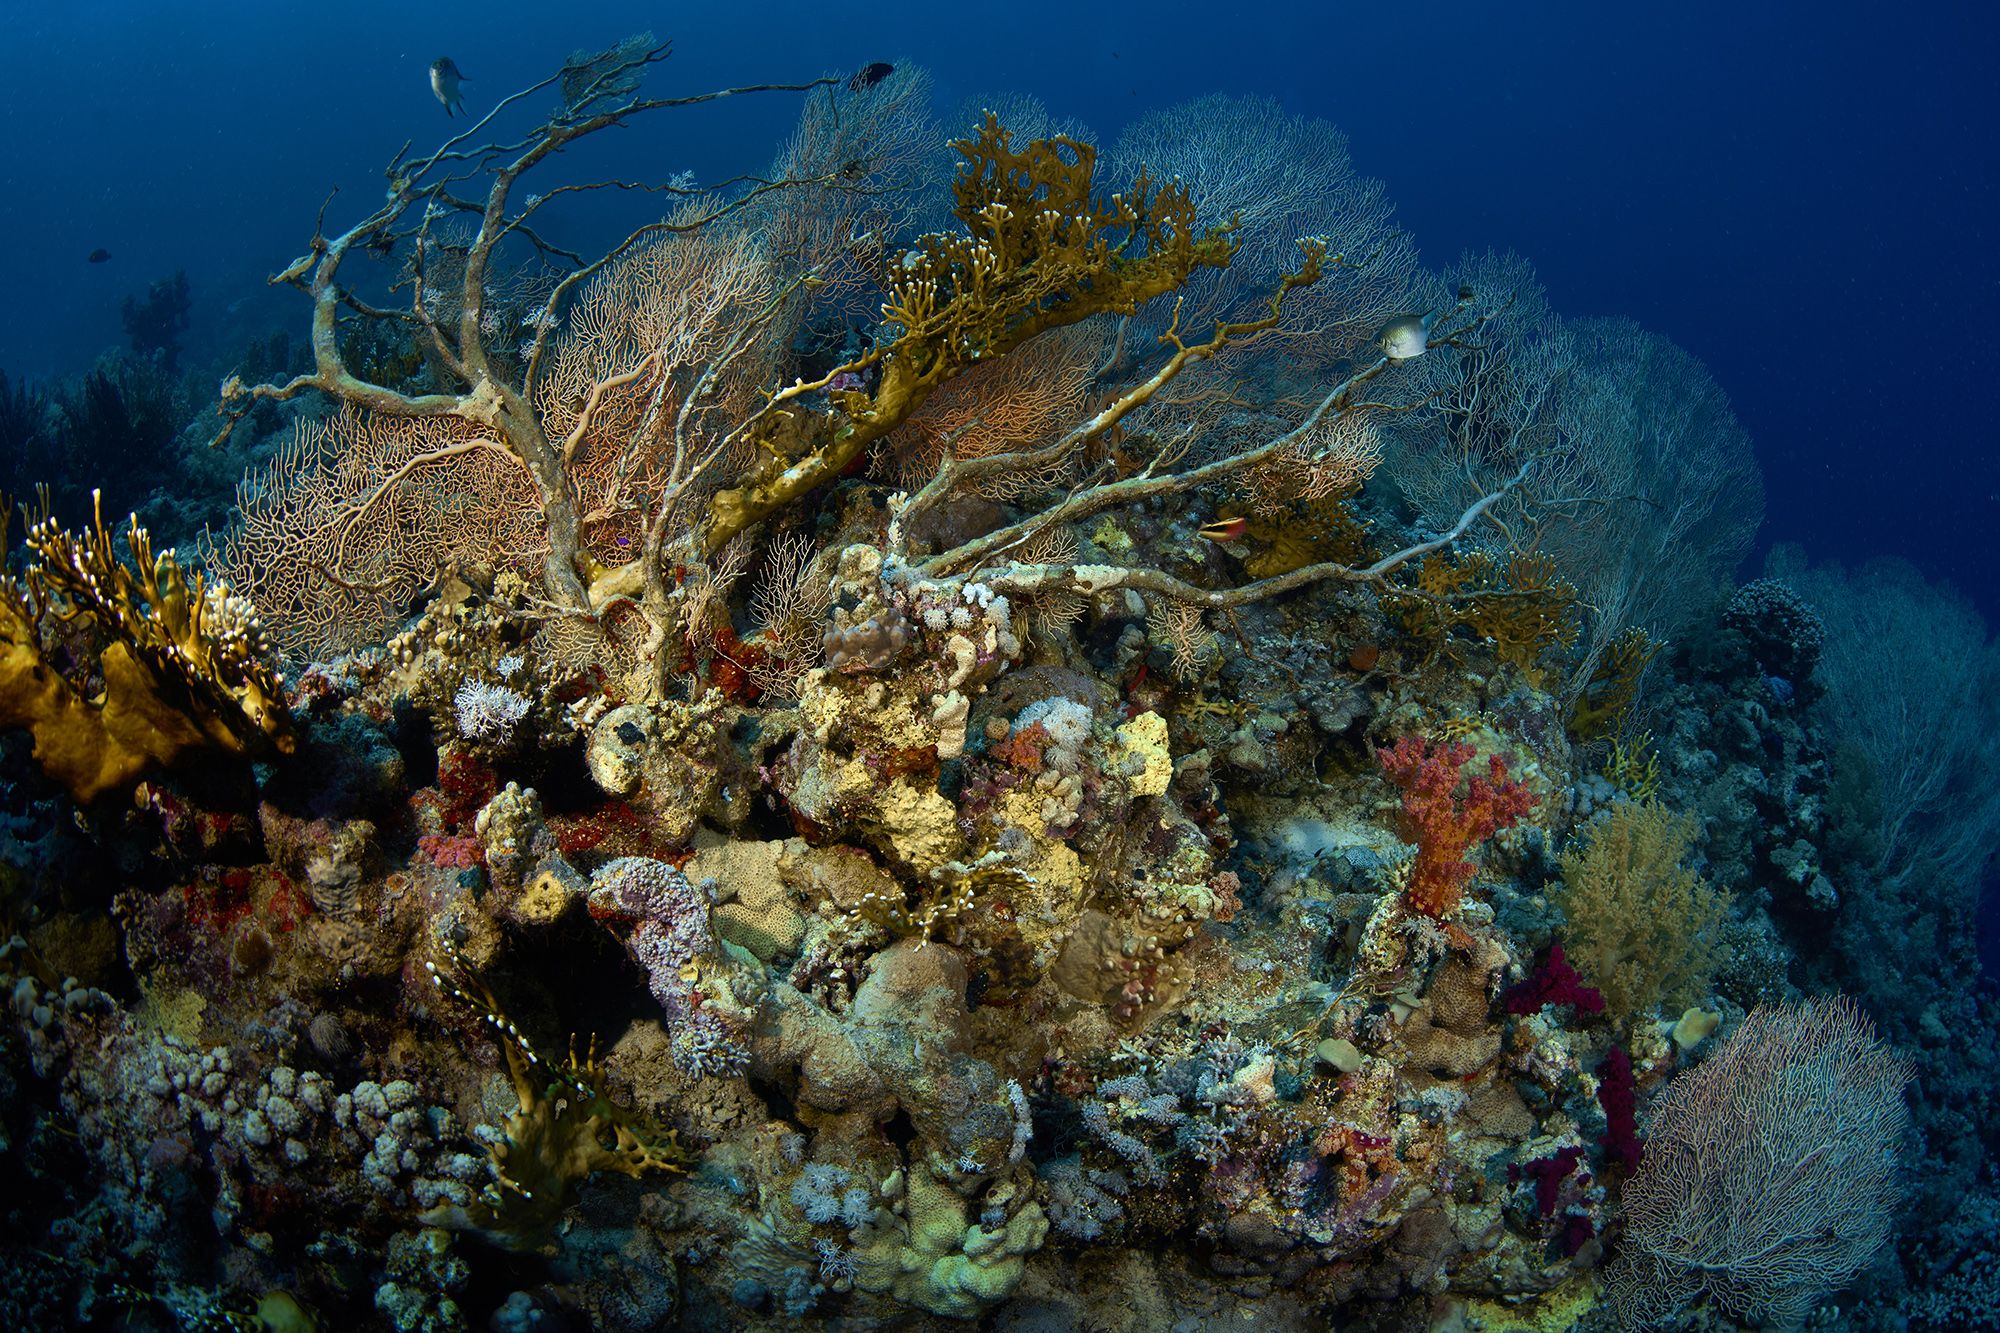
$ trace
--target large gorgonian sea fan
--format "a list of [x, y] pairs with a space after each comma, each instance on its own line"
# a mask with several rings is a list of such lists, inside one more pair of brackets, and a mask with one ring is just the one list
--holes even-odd
[[1872, 1024], [1847, 996], [1757, 1008], [1711, 1058], [1673, 1080], [1655, 1110], [1641, 1166], [1624, 1188], [1627, 1222], [1623, 1252], [1610, 1274], [1610, 1288], [1625, 1327], [1665, 1327], [1704, 1296], [1734, 1316], [1796, 1327], [1821, 1299], [1866, 1266], [1893, 1232], [1901, 1151], [1911, 1123], [1902, 1093], [1913, 1073], [1908, 1063], [1877, 1041]]

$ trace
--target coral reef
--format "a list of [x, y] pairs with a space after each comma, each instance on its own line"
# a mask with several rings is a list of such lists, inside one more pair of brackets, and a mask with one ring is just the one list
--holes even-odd
[[[767, 174], [664, 186], [673, 203], [595, 262], [565, 253], [538, 227], [590, 183], [521, 184], [595, 132], [699, 101], [643, 91], [666, 46], [646, 38], [573, 59], [537, 89], [563, 101], [516, 145], [395, 160], [387, 197], [278, 275], [312, 299], [312, 365], [280, 381], [224, 386], [224, 428], [276, 441], [197, 575], [132, 526], [71, 537], [40, 518], [1, 610], [0, 837], [0, 1209], [9, 1230], [0, 1318], [12, 1326], [463, 1329], [1583, 1328], [1810, 1315], [1842, 1285], [1865, 1288], [1896, 1207], [1907, 1068], [1832, 990], [1827, 940], [1860, 938], [1852, 885], [1918, 874], [1852, 788], [1846, 827], [1873, 829], [1874, 861], [1833, 836], [1830, 725], [1817, 682], [1857, 650], [1789, 584], [1722, 589], [1707, 558], [1606, 575], [1565, 508], [1686, 482], [1731, 534], [1744, 515], [1651, 435], [1644, 459], [1579, 459], [1575, 414], [1613, 410], [1523, 275], [1494, 264], [1430, 276], [1336, 142], [1262, 104], [1203, 98], [1100, 158], [1087, 134], [1020, 137], [989, 112], [936, 181], [920, 72], [900, 67], [727, 92], [805, 98], [798, 131]], [[1993, 1308], [1990, 1182], [1902, 1257], [1945, 1279], [1906, 1304], [1920, 1328]], [[1242, 167], [1193, 146], [1253, 124], [1326, 169]], [[1612, 327], [1591, 346], [1644, 360], [1648, 396], [1700, 369], [1663, 341]], [[1938, 1051], [1991, 1031], [1970, 1001], [1900, 1018]], [[1977, 1179], [1981, 1127], [1933, 1107], [1922, 1125]], [[1739, 1216], [1797, 1241], [1811, 1275], [1740, 1252]], [[370, 307], [341, 266], [391, 260], [407, 312]], [[1615, 536], [1626, 555], [1665, 534], [1646, 495]], [[1706, 380], [1688, 389], [1717, 423], [1728, 409]]]

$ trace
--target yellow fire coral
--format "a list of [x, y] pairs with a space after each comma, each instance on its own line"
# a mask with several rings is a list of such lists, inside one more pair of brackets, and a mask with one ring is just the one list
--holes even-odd
[[1593, 667], [1576, 700], [1570, 724], [1571, 732], [1587, 741], [1613, 735], [1620, 729], [1637, 693], [1639, 680], [1661, 646], [1641, 627], [1630, 627], [1611, 642]]
[[[683, 1173], [688, 1159], [674, 1132], [657, 1130], [606, 1096], [593, 1040], [589, 1054], [579, 1062], [573, 1047], [562, 1066], [541, 1059], [481, 985], [466, 975], [467, 991], [431, 965], [428, 970], [439, 989], [479, 1009], [505, 1054], [519, 1108], [502, 1125], [502, 1137], [488, 1146], [496, 1181], [484, 1188], [470, 1206], [442, 1205], [424, 1216], [428, 1224], [477, 1231], [499, 1246], [522, 1253], [548, 1247], [563, 1212], [576, 1201], [579, 1183], [595, 1172], [609, 1170], [639, 1178], [649, 1173]], [[456, 969], [462, 966], [449, 948], [445, 949]]]
[[[289, 753], [295, 742], [278, 675], [254, 613], [224, 585], [206, 587], [200, 574], [188, 581], [171, 550], [154, 554], [148, 532], [132, 519], [127, 537], [134, 566], [119, 561], [99, 505], [91, 528], [78, 537], [58, 528], [46, 513], [31, 525], [26, 542], [33, 558], [24, 581], [0, 575], [0, 726], [26, 727], [34, 737], [34, 756], [46, 772], [83, 802], [133, 783], [145, 772], [203, 750], [245, 755], [269, 751]], [[66, 675], [47, 655], [44, 636], [95, 651], [95, 660]], [[0, 506], [0, 549], [5, 547], [7, 514]]]
[[1516, 553], [1503, 562], [1479, 551], [1459, 558], [1445, 553], [1427, 557], [1418, 568], [1415, 588], [1385, 597], [1385, 604], [1412, 634], [1442, 643], [1454, 629], [1462, 627], [1493, 643], [1499, 657], [1519, 669], [1538, 686], [1545, 676], [1543, 658], [1551, 652], [1566, 652], [1578, 636], [1576, 587], [1558, 575], [1553, 559]]
[[[777, 395], [774, 405], [807, 390], [827, 387], [848, 421], [802, 458], [788, 458], [772, 440], [738, 486], [715, 494], [702, 544], [712, 552], [748, 526], [838, 474], [870, 446], [909, 419], [937, 387], [974, 365], [1004, 355], [1039, 334], [1107, 312], [1131, 314], [1140, 304], [1181, 287], [1198, 268], [1226, 268], [1235, 250], [1230, 226], [1202, 229], [1194, 205], [1178, 182], [1158, 187], [1143, 174], [1127, 190], [1107, 196], [1092, 195], [1096, 148], [1061, 135], [1015, 148], [1007, 131], [990, 112], [975, 135], [952, 145], [964, 161], [954, 185], [955, 215], [965, 230], [926, 236], [892, 270], [883, 314], [897, 336], [818, 380]], [[877, 375], [871, 391], [830, 390], [837, 376]]]

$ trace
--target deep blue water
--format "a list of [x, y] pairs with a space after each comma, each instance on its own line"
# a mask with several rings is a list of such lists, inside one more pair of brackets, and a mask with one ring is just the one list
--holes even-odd
[[[1984, 6], [1712, 5], [1634, 8], [1486, 4], [1251, 6], [1221, 20], [1218, 7], [1053, 4], [864, 6], [445, 3], [323, 6], [226, 0], [183, 6], [90, 1], [8, 6], [0, 21], [0, 293], [0, 369], [39, 377], [73, 369], [120, 341], [118, 299], [184, 267], [197, 295], [195, 343], [226, 319], [302, 329], [301, 303], [261, 289], [261, 278], [297, 254], [329, 184], [372, 198], [383, 161], [408, 137], [423, 145], [452, 128], [424, 85], [429, 61], [448, 52], [468, 74], [473, 108], [544, 74], [568, 52], [650, 27], [678, 42], [659, 89], [799, 79], [881, 58], [918, 60], [936, 74], [942, 107], [987, 90], [1028, 90], [1109, 140], [1133, 113], [1206, 91], [1263, 92], [1346, 129], [1358, 167], [1380, 178], [1434, 265], [1469, 247], [1514, 248], [1534, 260], [1562, 313], [1630, 315], [1708, 362], [1756, 440], [1770, 495], [1767, 539], [1802, 541], [1817, 557], [1902, 553], [2000, 615], [1991, 530], [2000, 520], [2000, 460], [1988, 383], [2000, 361], [2000, 245], [1991, 62], [2000, 23]], [[793, 103], [777, 97], [646, 122], [593, 148], [654, 169], [711, 172], [760, 166], [792, 118]]]

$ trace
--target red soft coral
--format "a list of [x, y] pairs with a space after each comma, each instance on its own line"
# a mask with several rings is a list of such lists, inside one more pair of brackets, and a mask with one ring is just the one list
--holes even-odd
[[1403, 833], [1418, 849], [1405, 895], [1413, 909], [1440, 920], [1455, 914], [1475, 867], [1464, 858], [1474, 846], [1517, 822], [1531, 810], [1534, 799], [1525, 785], [1509, 776], [1503, 759], [1491, 755], [1487, 775], [1462, 776], [1460, 769], [1474, 757], [1473, 747], [1461, 744], [1432, 745], [1421, 737], [1405, 736], [1392, 747], [1376, 753], [1387, 776], [1404, 790]]

